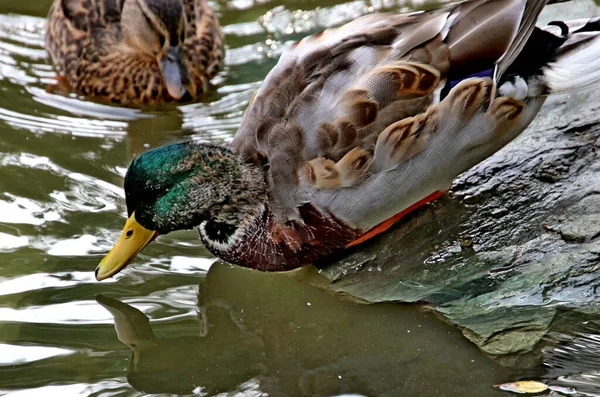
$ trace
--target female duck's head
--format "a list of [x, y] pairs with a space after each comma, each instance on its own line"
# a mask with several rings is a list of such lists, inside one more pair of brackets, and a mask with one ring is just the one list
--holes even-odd
[[122, 27], [125, 43], [135, 51], [139, 51], [155, 58], [160, 68], [164, 83], [170, 96], [177, 100], [183, 97], [190, 82], [190, 75], [183, 58], [182, 48], [185, 38], [186, 21], [181, 0], [125, 0], [122, 12]]
[[96, 279], [101, 280], [112, 276], [129, 264], [143, 248], [161, 234], [198, 227], [204, 241], [225, 250], [239, 238], [245, 226], [263, 211], [266, 192], [263, 173], [259, 168], [243, 162], [241, 158], [226, 148], [191, 141], [166, 145], [144, 153], [132, 162], [125, 177], [125, 191], [128, 219], [117, 243], [96, 269]]

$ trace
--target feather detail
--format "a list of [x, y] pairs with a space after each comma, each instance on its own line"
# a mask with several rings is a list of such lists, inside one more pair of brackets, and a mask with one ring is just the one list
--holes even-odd
[[362, 148], [356, 147], [347, 153], [336, 163], [334, 161], [320, 157], [304, 163], [304, 166], [301, 172], [301, 184], [312, 186], [319, 190], [334, 189], [342, 187], [350, 187], [355, 185], [365, 178], [369, 170], [371, 163], [371, 154]]
[[419, 114], [413, 117], [406, 118], [391, 125], [380, 134], [376, 144], [374, 157], [375, 169], [379, 172], [392, 168], [411, 158], [423, 150], [432, 136], [440, 131], [444, 134], [452, 134], [462, 127], [463, 121], [470, 120], [476, 112], [480, 111], [489, 104], [493, 81], [488, 78], [473, 78], [461, 81], [441, 103], [430, 106], [425, 113]]
[[341, 109], [338, 123], [343, 122], [352, 124], [358, 128], [365, 128], [374, 122], [377, 117], [379, 107], [379, 103], [371, 98], [369, 91], [358, 88], [348, 90], [342, 95], [342, 99], [338, 102]]
[[311, 184], [318, 189], [333, 189], [340, 186], [340, 174], [335, 163], [331, 160], [320, 157], [304, 163], [303, 178], [305, 184]]
[[376, 68], [360, 79], [355, 88], [349, 90], [343, 94], [344, 98], [356, 91], [360, 92], [364, 97], [371, 98], [376, 102], [378, 108], [384, 108], [394, 101], [410, 95], [427, 95], [436, 89], [440, 81], [440, 71], [433, 67], [425, 64], [413, 62], [398, 61], [388, 63]]
[[497, 97], [494, 101], [487, 114], [495, 120], [495, 130], [501, 133], [510, 130], [512, 125], [516, 124], [523, 112], [525, 106], [522, 102], [510, 97]]
[[350, 187], [356, 185], [366, 177], [370, 169], [372, 155], [363, 148], [357, 147], [350, 151], [336, 164], [337, 168], [341, 175], [341, 187]]
[[192, 86], [191, 90], [194, 96], [198, 96], [208, 89], [209, 80], [216, 75], [221, 65], [223, 58], [221, 30], [217, 19], [206, 0], [184, 0], [184, 4], [187, 23], [186, 28], [186, 38], [183, 48], [185, 58], [190, 74]]

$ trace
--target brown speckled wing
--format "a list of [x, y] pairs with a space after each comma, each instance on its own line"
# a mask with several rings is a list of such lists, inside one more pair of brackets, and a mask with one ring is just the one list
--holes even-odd
[[[475, 0], [433, 11], [408, 14], [377, 14], [365, 16], [337, 29], [330, 29], [297, 42], [285, 52], [249, 105], [231, 146], [246, 159], [265, 166], [269, 191], [269, 202], [276, 224], [293, 235], [289, 226], [304, 223], [300, 208], [310, 202], [322, 213], [329, 211], [339, 219], [362, 230], [385, 220], [437, 190], [447, 190], [453, 177], [481, 159], [480, 152], [462, 153], [485, 137], [503, 135], [495, 132], [500, 125], [509, 130], [506, 136], [513, 136], [522, 125], [514, 128], [501, 113], [486, 111], [495, 95], [495, 86], [490, 79], [472, 80], [467, 87], [457, 87], [443, 100], [442, 90], [450, 80], [460, 81], [472, 73], [487, 69], [491, 71], [504, 57], [513, 54], [530, 32], [539, 11], [547, 0]], [[436, 166], [441, 147], [450, 143], [455, 138], [455, 163], [442, 170]], [[502, 108], [509, 114], [519, 114], [523, 104], [506, 104]], [[488, 147], [502, 147], [499, 138]], [[467, 133], [460, 135], [461, 128], [466, 128]]]
[[99, 28], [107, 28], [114, 24], [119, 22], [121, 17], [121, 13], [125, 0], [58, 0], [56, 4], [61, 8], [64, 15], [70, 22], [75, 29], [83, 31], [88, 31]]
[[[408, 15], [368, 15], [338, 29], [331, 29], [300, 41], [284, 54], [255, 97], [233, 142], [233, 147], [248, 160], [268, 162], [269, 166], [267, 178], [270, 189], [271, 206], [278, 220], [299, 220], [298, 207], [310, 199], [302, 194], [302, 182], [329, 189], [350, 186], [360, 181], [368, 170], [376, 139], [381, 130], [392, 122], [424, 110], [432, 101], [432, 92], [447, 64], [443, 51], [433, 47], [446, 46], [440, 38], [433, 45], [431, 40], [438, 35], [445, 22], [443, 13]], [[413, 57], [430, 61], [433, 66], [399, 61], [408, 58], [418, 48]], [[409, 112], [392, 112], [385, 109], [398, 109], [404, 106]]]
[[194, 97], [197, 97], [206, 91], [209, 80], [213, 78], [220, 69], [223, 59], [221, 29], [218, 20], [209, 6], [207, 0], [184, 0], [185, 11], [186, 15], [186, 39], [183, 47], [184, 55], [186, 59], [192, 82], [191, 92]]
[[94, 31], [103, 32], [100, 36], [100, 40], [119, 40], [120, 32], [118, 25], [124, 0], [55, 0], [49, 11], [46, 33], [46, 47], [57, 68], [71, 79], [75, 74], [79, 60], [83, 55], [87, 47], [94, 46], [100, 51], [107, 48], [103, 45], [96, 46]]

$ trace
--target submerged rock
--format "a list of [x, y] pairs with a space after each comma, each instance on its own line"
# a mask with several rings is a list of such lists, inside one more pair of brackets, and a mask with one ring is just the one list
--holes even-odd
[[597, 288], [600, 263], [600, 160], [596, 154], [600, 144], [600, 126], [598, 122], [599, 94], [581, 93], [575, 95], [550, 98], [539, 116], [524, 134], [504, 149], [458, 178], [448, 195], [408, 216], [392, 230], [340, 258], [318, 265], [331, 283], [325, 288], [352, 296], [366, 302], [425, 302], [463, 330], [464, 335], [489, 354], [503, 354], [530, 351], [552, 326], [558, 306], [579, 309], [589, 308], [600, 302]]

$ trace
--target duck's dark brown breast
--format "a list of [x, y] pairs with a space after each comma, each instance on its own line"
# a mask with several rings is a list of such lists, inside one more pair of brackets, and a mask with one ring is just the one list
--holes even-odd
[[287, 271], [312, 263], [334, 252], [344, 248], [362, 233], [358, 230], [353, 228], [331, 214], [325, 214], [311, 204], [304, 204], [299, 210], [302, 221], [282, 228], [277, 224], [274, 216], [268, 208], [264, 212], [251, 226], [246, 229], [244, 236], [239, 244], [226, 252], [221, 252], [215, 249], [208, 248], [215, 255], [225, 260], [242, 266], [264, 271]]

